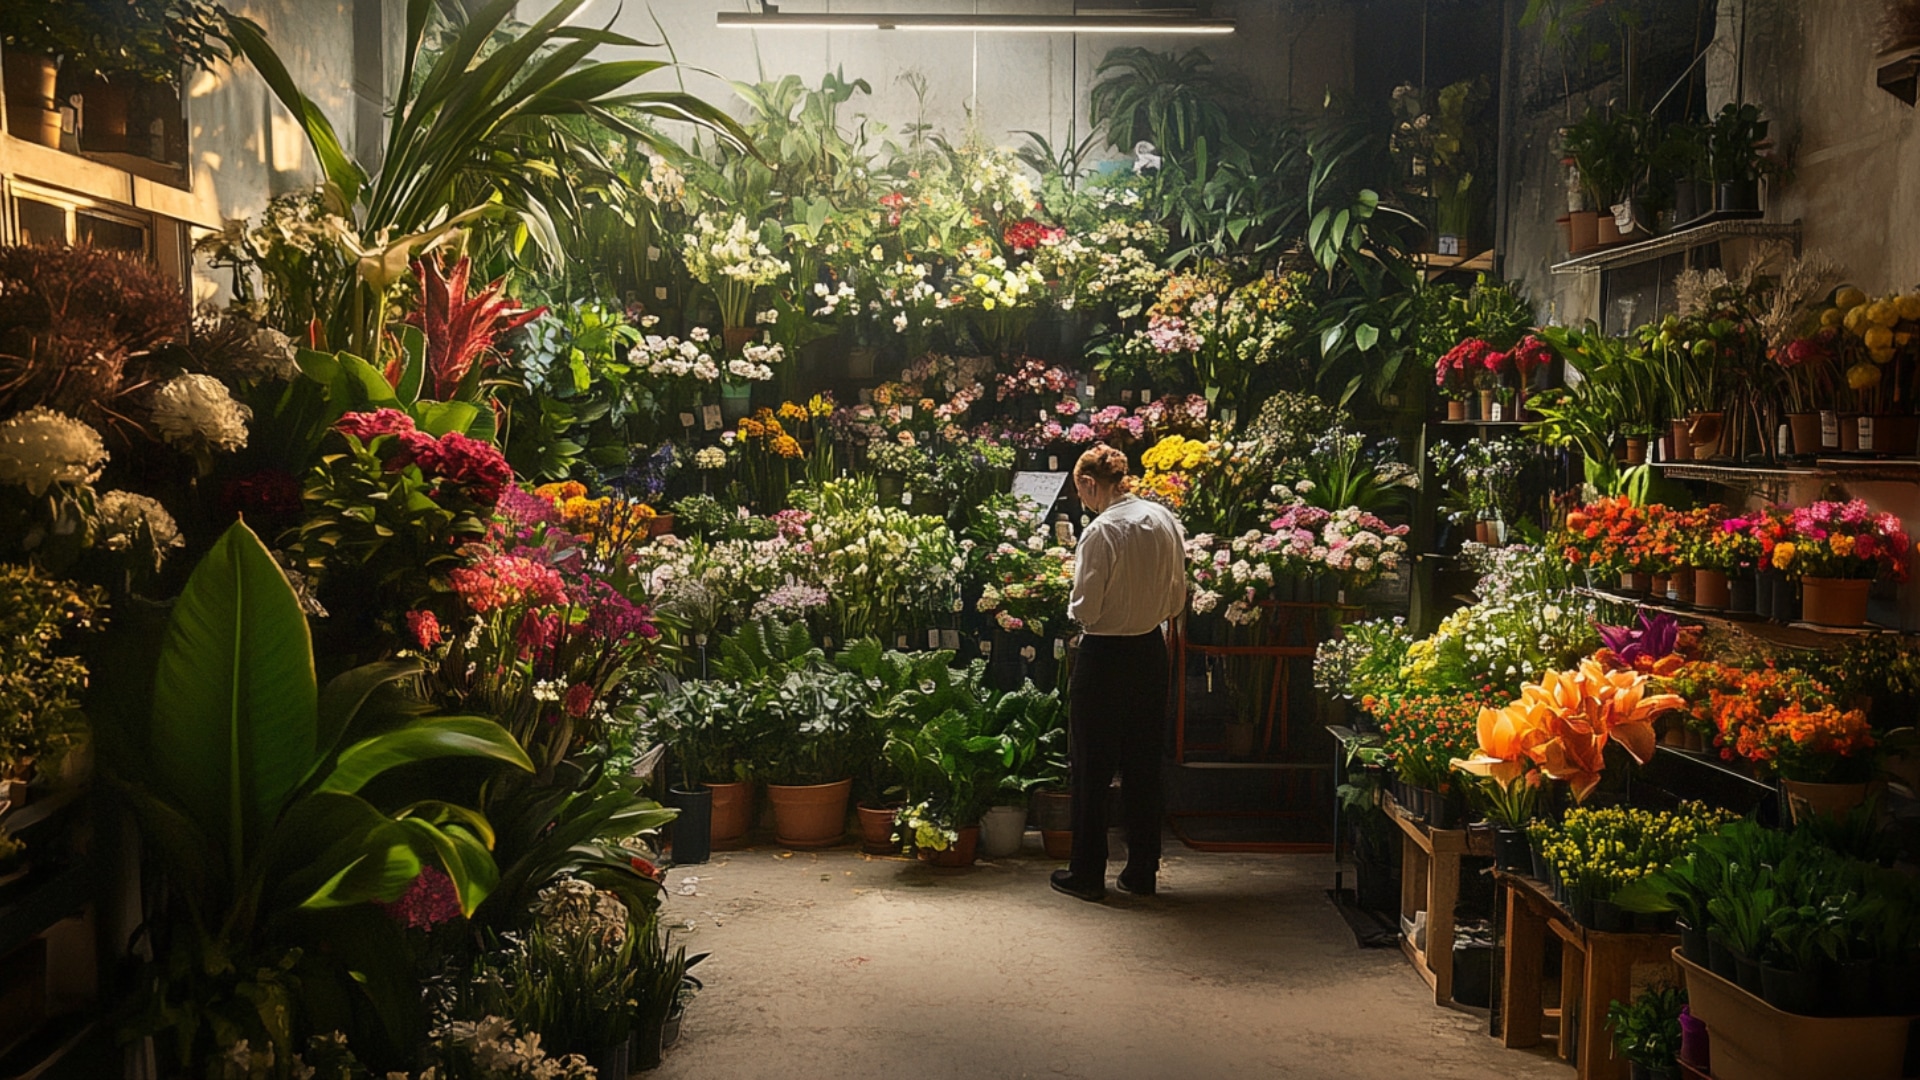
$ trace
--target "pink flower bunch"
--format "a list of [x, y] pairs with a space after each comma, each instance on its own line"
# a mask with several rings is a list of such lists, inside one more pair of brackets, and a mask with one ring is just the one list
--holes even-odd
[[775, 525], [780, 537], [790, 542], [798, 542], [806, 539], [813, 516], [810, 511], [795, 509], [786, 509], [773, 514], [770, 519]]
[[389, 903], [377, 903], [378, 907], [392, 920], [407, 929], [429, 930], [462, 915], [458, 894], [450, 877], [438, 867], [429, 865], [424, 867], [397, 899]]
[[1554, 357], [1551, 347], [1536, 335], [1528, 334], [1506, 355], [1514, 366], [1523, 390], [1531, 380], [1533, 372], [1551, 362]]
[[1147, 430], [1157, 433], [1193, 431], [1204, 425], [1210, 413], [1210, 408], [1205, 396], [1191, 393], [1184, 398], [1160, 398], [1136, 409], [1135, 415], [1143, 421]]
[[1092, 414], [1090, 421], [1096, 437], [1104, 441], [1122, 443], [1143, 439], [1147, 432], [1147, 422], [1143, 417], [1129, 414], [1124, 406], [1110, 405], [1098, 410]]
[[404, 617], [410, 632], [419, 648], [424, 651], [431, 650], [444, 641], [444, 633], [435, 613], [429, 610], [409, 610]]
[[384, 408], [371, 413], [347, 413], [335, 425], [336, 429], [365, 445], [382, 436], [393, 436], [399, 448], [384, 460], [390, 473], [415, 464], [425, 477], [447, 481], [465, 488], [468, 496], [480, 504], [493, 507], [513, 482], [512, 470], [499, 450], [490, 443], [452, 431], [437, 438], [418, 430], [410, 416], [397, 410]]
[[472, 610], [483, 615], [500, 608], [519, 605], [562, 605], [568, 603], [567, 592], [559, 571], [521, 556], [487, 555], [471, 566], [457, 568], [449, 572], [450, 584]]
[[1076, 445], [1094, 442], [1098, 437], [1096, 430], [1091, 426], [1085, 423], [1074, 423], [1065, 434], [1065, 440]]
[[999, 376], [996, 401], [1024, 395], [1067, 394], [1077, 389], [1078, 381], [1076, 376], [1062, 368], [1048, 365], [1040, 359], [1026, 358], [1016, 370]]
[[1185, 320], [1179, 316], [1165, 315], [1154, 315], [1145, 333], [1146, 340], [1155, 351], [1162, 354], [1197, 351], [1205, 344], [1204, 339], [1198, 334], [1190, 330]]
[[1435, 385], [1443, 389], [1467, 390], [1472, 376], [1481, 371], [1490, 370], [1486, 364], [1488, 356], [1504, 356], [1495, 352], [1489, 343], [1479, 338], [1468, 338], [1458, 343], [1439, 358], [1435, 370]]

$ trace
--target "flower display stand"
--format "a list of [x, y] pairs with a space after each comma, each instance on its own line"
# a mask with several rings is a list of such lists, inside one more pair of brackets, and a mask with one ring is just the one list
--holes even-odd
[[1848, 1080], [1895, 1080], [1907, 1074], [1903, 1067], [1912, 1023], [1920, 1016], [1812, 1017], [1782, 1012], [1730, 982], [1687, 960], [1675, 947], [1670, 956], [1684, 976], [1691, 1013], [1708, 1027], [1711, 1049], [1712, 1080], [1790, 1080], [1818, 1076], [1844, 1077]]
[[1426, 947], [1420, 948], [1403, 932], [1401, 946], [1418, 974], [1433, 988], [1436, 1004], [1452, 1006], [1454, 918], [1459, 889], [1462, 856], [1470, 853], [1469, 834], [1465, 829], [1431, 829], [1400, 805], [1388, 794], [1382, 794], [1385, 812], [1403, 833], [1400, 915], [1403, 925], [1422, 909], [1427, 913]]
[[[1498, 871], [1494, 872], [1504, 916], [1500, 1038], [1507, 1048], [1537, 1047], [1547, 1036], [1555, 1039], [1558, 1057], [1576, 1065], [1578, 1080], [1628, 1080], [1629, 1061], [1614, 1054], [1605, 1018], [1610, 1001], [1630, 1001], [1635, 986], [1647, 984], [1648, 968], [1670, 974], [1679, 939], [1676, 934], [1599, 932], [1579, 925], [1542, 883], [1526, 875]], [[1542, 994], [1548, 935], [1560, 940], [1562, 955], [1558, 1008], [1545, 1007]], [[1554, 1033], [1545, 1031], [1549, 1019], [1556, 1021]]]

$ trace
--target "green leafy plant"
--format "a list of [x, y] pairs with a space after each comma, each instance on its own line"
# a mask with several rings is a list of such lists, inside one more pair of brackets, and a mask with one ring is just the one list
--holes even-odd
[[126, 73], [151, 82], [178, 86], [185, 71], [207, 71], [232, 55], [225, 37], [226, 20], [235, 18], [211, 0], [12, 0], [0, 14], [0, 41], [11, 51], [61, 57], [68, 70], [102, 75]]
[[[503, 728], [479, 717], [435, 716], [393, 686], [418, 671], [412, 663], [390, 662], [354, 669], [318, 687], [305, 617], [293, 589], [258, 538], [243, 523], [232, 526], [195, 569], [168, 620], [149, 696], [135, 692], [128, 702], [152, 701], [148, 715], [122, 713], [100, 720], [107, 778], [134, 813], [162, 884], [146, 925], [155, 958], [142, 974], [134, 1031], [164, 1036], [167, 1055], [183, 1068], [242, 1038], [291, 1058], [301, 1003], [369, 1001], [396, 1045], [406, 1044], [420, 1018], [410, 981], [368, 901], [393, 901], [428, 866], [448, 875], [465, 914], [479, 906], [497, 881], [491, 825], [472, 808], [433, 799], [387, 802], [373, 792], [383, 774], [434, 759], [477, 758], [528, 771], [532, 763]], [[332, 912], [363, 916], [359, 938], [327, 952], [316, 937]]]
[[105, 602], [104, 592], [50, 579], [31, 567], [0, 566], [0, 778], [23, 778], [36, 761], [48, 765], [85, 733], [81, 702], [88, 678], [87, 664], [77, 656], [61, 655], [60, 641], [68, 632], [87, 629], [96, 610]]
[[1679, 1013], [1687, 998], [1686, 991], [1681, 987], [1657, 986], [1646, 988], [1629, 1002], [1613, 1001], [1608, 1004], [1607, 1023], [1612, 1032], [1614, 1046], [1629, 1062], [1653, 1071], [1671, 1073], [1678, 1060], [1681, 1035]]

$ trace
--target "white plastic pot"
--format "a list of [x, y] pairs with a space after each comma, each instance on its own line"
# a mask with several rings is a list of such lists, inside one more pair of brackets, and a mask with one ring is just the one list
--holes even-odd
[[999, 858], [1014, 855], [1019, 851], [1026, 827], [1027, 812], [1024, 806], [1003, 805], [990, 808], [981, 818], [980, 844], [982, 857]]

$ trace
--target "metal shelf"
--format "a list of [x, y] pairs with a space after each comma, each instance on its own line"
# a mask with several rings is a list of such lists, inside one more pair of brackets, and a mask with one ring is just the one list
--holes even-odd
[[1668, 613], [1680, 618], [1741, 633], [1789, 648], [1816, 650], [1842, 647], [1863, 637], [1904, 634], [1900, 629], [1874, 624], [1858, 627], [1838, 627], [1802, 622], [1784, 624], [1768, 621], [1755, 616], [1740, 617], [1628, 596], [1588, 587], [1577, 587], [1576, 591], [1602, 601]]
[[1675, 231], [1646, 241], [1598, 250], [1570, 258], [1551, 267], [1552, 274], [1588, 274], [1649, 261], [1727, 239], [1745, 238], [1786, 240], [1798, 244], [1801, 232], [1800, 221], [1788, 223], [1733, 219], [1714, 221]]

